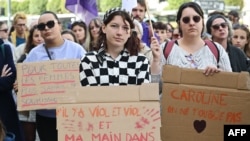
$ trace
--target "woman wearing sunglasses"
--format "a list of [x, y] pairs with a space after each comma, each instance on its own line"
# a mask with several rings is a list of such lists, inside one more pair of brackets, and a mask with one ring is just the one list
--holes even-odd
[[232, 31], [231, 27], [233, 27], [229, 25], [230, 23], [223, 15], [219, 14], [215, 14], [208, 18], [206, 25], [207, 31], [212, 36], [212, 40], [222, 45], [222, 46], [227, 53], [229, 57], [231, 66], [233, 72], [236, 72], [247, 71], [247, 58], [243, 51], [240, 49], [232, 45], [229, 41], [229, 40], [232, 35]]
[[[201, 36], [204, 30], [204, 21], [203, 12], [201, 8], [197, 3], [193, 2], [189, 2], [181, 5], [177, 14], [177, 22], [179, 29], [180, 34], [182, 38], [175, 40], [175, 42], [170, 53], [167, 58], [163, 58], [163, 64], [168, 64], [175, 65], [181, 67], [187, 68], [202, 69], [205, 75], [211, 75], [222, 70], [227, 71], [231, 71], [231, 68], [228, 56], [222, 46], [216, 43], [215, 43], [218, 49], [219, 55], [220, 56], [218, 61], [213, 53], [208, 46], [204, 41]], [[152, 48], [155, 61], [153, 61], [151, 65], [152, 69], [152, 74], [159, 74], [161, 70], [159, 66], [161, 60], [159, 56], [161, 51], [158, 46], [157, 48]], [[152, 80], [155, 79], [153, 75]]]
[[[45, 11], [45, 12], [41, 14], [38, 20], [38, 26], [37, 24], [38, 31], [39, 29], [44, 40], [44, 44], [40, 44], [31, 50], [24, 61], [25, 62], [33, 62], [53, 60], [77, 59], [81, 59], [85, 53], [86, 51], [78, 44], [74, 42], [64, 39], [61, 34], [61, 27], [59, 21], [59, 20], [56, 14], [50, 11]], [[36, 121], [37, 129], [40, 140], [41, 141], [57, 141], [56, 117], [56, 113], [55, 110], [37, 110], [36, 113]]]

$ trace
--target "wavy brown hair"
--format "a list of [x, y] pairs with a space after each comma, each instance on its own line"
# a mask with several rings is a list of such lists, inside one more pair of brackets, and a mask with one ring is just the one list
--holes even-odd
[[[131, 32], [131, 36], [128, 39], [124, 46], [124, 48], [125, 48], [129, 51], [130, 55], [137, 55], [140, 51], [140, 40], [137, 36], [136, 32], [132, 32], [132, 30], [135, 27], [132, 19], [128, 13], [122, 10], [118, 10], [110, 14], [105, 14], [108, 15], [104, 20], [103, 23], [105, 26], [113, 20], [115, 16], [121, 16], [123, 20], [123, 22], [127, 21], [128, 22], [132, 33]], [[99, 48], [103, 46], [105, 48], [107, 48], [106, 37], [106, 33], [105, 35], [101, 29], [101, 31], [100, 36], [98, 40], [98, 44], [97, 47], [99, 47]], [[109, 13], [109, 11], [106, 12]]]
[[38, 25], [34, 25], [29, 31], [29, 33], [27, 41], [25, 46], [24, 53], [29, 53], [36, 45], [33, 44], [33, 38], [34, 32], [37, 28], [38, 31], [37, 26]]

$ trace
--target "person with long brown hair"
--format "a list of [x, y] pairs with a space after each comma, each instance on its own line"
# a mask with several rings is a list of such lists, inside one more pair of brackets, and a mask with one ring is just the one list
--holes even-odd
[[149, 67], [150, 69], [149, 61], [144, 55], [140, 53], [140, 41], [135, 32], [132, 32], [132, 29], [134, 29], [134, 25], [133, 21], [130, 16], [129, 12], [124, 9], [118, 8], [113, 8], [108, 10], [104, 16], [102, 28], [99, 40], [98, 41], [97, 47], [100, 48], [98, 51], [89, 52], [82, 58], [80, 66], [80, 81], [82, 86], [89, 86], [118, 85], [139, 85], [143, 83], [150, 83], [150, 76]]
[[[36, 124], [35, 115], [36, 117], [35, 111], [21, 111], [23, 112], [19, 112], [19, 119], [21, 123], [21, 125], [24, 135], [25, 141], [35, 141], [36, 137]], [[44, 41], [39, 30], [38, 30], [36, 25], [30, 29], [29, 34], [27, 41], [25, 45], [24, 51], [23, 53], [17, 61], [17, 63], [22, 63], [26, 58], [26, 57], [33, 48], [38, 45], [44, 42]], [[14, 86], [14, 90], [18, 91], [17, 90], [17, 83], [15, 83]]]

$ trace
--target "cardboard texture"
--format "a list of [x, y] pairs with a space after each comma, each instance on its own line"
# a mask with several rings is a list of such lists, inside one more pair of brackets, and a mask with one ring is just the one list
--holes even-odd
[[[249, 79], [249, 75], [245, 73], [231, 73], [221, 72], [212, 76], [204, 76], [201, 70], [187, 69], [171, 66], [164, 66], [163, 85], [163, 93], [161, 102], [162, 104], [162, 120], [161, 135], [162, 141], [194, 141], [192, 140], [207, 141], [215, 140], [218, 141], [223, 141], [224, 132], [224, 124], [250, 124], [250, 90], [238, 90], [241, 89], [249, 89], [248, 83]], [[197, 85], [199, 81], [202, 85]], [[225, 81], [220, 80], [225, 78]]]
[[18, 84], [17, 103], [17, 107], [19, 111], [31, 110], [40, 109], [55, 109], [57, 104], [57, 100], [61, 98], [65, 94], [67, 89], [73, 87], [80, 87], [79, 74], [79, 66], [80, 60], [52, 60], [48, 61], [29, 63], [17, 63], [17, 80]]
[[180, 69], [176, 66], [166, 65], [163, 67], [162, 80], [163, 78], [163, 83], [170, 83], [185, 84], [194, 85], [207, 86], [223, 88], [229, 88], [243, 90], [250, 90], [250, 80], [249, 73], [247, 72], [236, 73], [228, 72], [221, 72], [217, 73], [212, 76], [204, 77], [204, 75], [201, 70], [191, 69], [184, 68]]
[[[74, 104], [62, 104], [57, 106], [57, 118], [58, 140], [63, 141], [130, 141], [135, 140], [156, 141], [160, 141], [160, 129], [161, 125], [160, 108], [158, 89], [158, 84], [143, 84], [140, 86], [120, 86], [98, 87], [83, 87], [68, 91], [74, 92], [79, 91], [73, 97], [77, 96], [74, 100], [70, 101]], [[62, 103], [68, 101], [62, 100]], [[131, 92], [135, 96], [130, 95]]]

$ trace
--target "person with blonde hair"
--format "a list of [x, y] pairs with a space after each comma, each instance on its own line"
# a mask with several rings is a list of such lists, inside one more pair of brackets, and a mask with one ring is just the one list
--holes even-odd
[[14, 30], [11, 34], [10, 38], [12, 43], [17, 47], [21, 44], [25, 43], [28, 37], [27, 27], [26, 23], [27, 25], [27, 18], [25, 14], [26, 13], [18, 12], [20, 13], [16, 13], [16, 14], [13, 21]]

